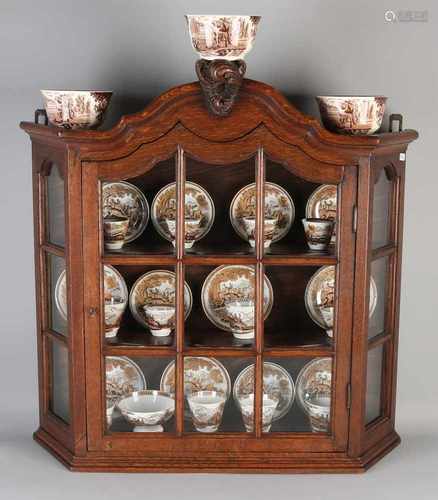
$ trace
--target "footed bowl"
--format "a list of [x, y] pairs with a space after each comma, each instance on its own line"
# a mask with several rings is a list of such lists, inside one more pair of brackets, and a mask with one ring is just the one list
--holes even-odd
[[145, 390], [135, 392], [118, 402], [117, 406], [122, 415], [130, 424], [134, 425], [134, 432], [163, 432], [163, 427], [161, 424], [171, 418], [174, 414], [175, 404], [174, 400], [169, 393], [155, 390]]
[[260, 20], [260, 16], [218, 15], [186, 15], [192, 46], [202, 59], [212, 60], [217, 59], [234, 60], [243, 59], [246, 54], [251, 50], [256, 34], [257, 27]]
[[317, 96], [316, 98], [324, 126], [332, 132], [349, 135], [371, 135], [378, 131], [381, 126], [385, 110], [385, 106], [387, 98], [382, 96]]
[[45, 90], [41, 90], [44, 100], [44, 104], [48, 119], [51, 124], [60, 127], [68, 129], [85, 129], [96, 128], [102, 123], [104, 115], [113, 92], [107, 91]]

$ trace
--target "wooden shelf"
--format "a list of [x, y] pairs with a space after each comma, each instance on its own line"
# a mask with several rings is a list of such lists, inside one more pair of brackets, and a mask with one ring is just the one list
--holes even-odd
[[[275, 245], [263, 256], [263, 262], [265, 265], [310, 266], [335, 265], [339, 261], [333, 252], [321, 252], [309, 251], [306, 247], [298, 245], [294, 246], [282, 245], [274, 249]], [[119, 251], [105, 252], [102, 259], [105, 264], [118, 265], [156, 265], [163, 264], [167, 265], [176, 264], [177, 260], [175, 253], [167, 253], [143, 252], [144, 248], [138, 245], [128, 246]], [[241, 252], [229, 253], [223, 252], [223, 248], [217, 248], [215, 253], [202, 252], [197, 249], [193, 248], [182, 257], [182, 262], [186, 265], [207, 265], [240, 264], [254, 265], [258, 262], [254, 252], [249, 253]]]
[[[246, 357], [255, 356], [255, 340], [238, 340], [229, 332], [221, 331], [212, 325], [211, 328], [188, 332], [186, 329], [184, 353], [188, 355], [209, 356]], [[264, 337], [265, 349], [264, 356], [307, 356], [311, 357], [333, 355], [333, 345], [322, 329], [305, 331], [291, 332], [281, 332], [274, 334], [267, 333]], [[153, 337], [148, 330], [139, 326], [125, 326], [120, 329], [118, 335], [114, 338], [105, 340], [104, 351], [106, 355], [137, 355], [141, 356], [158, 355], [167, 355], [174, 356], [176, 352], [175, 336], [174, 331], [169, 337]]]

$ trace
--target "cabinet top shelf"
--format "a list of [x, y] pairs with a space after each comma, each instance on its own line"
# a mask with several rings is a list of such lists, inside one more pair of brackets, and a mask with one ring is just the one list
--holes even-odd
[[415, 130], [405, 130], [401, 132], [376, 134], [368, 136], [351, 136], [334, 134], [323, 128], [317, 119], [306, 115], [297, 110], [284, 96], [272, 87], [263, 83], [246, 79], [243, 84], [238, 102], [230, 116], [220, 118], [210, 115], [204, 106], [203, 97], [199, 83], [191, 83], [182, 85], [169, 90], [153, 100], [145, 109], [135, 114], [123, 116], [112, 129], [100, 131], [86, 130], [69, 130], [22, 121], [19, 125], [34, 139], [54, 145], [74, 145], [79, 149], [82, 159], [93, 159], [93, 152], [97, 153], [106, 148], [129, 143], [133, 145], [151, 142], [180, 125], [202, 140], [224, 143], [235, 141], [264, 127], [275, 133], [285, 143], [299, 145], [306, 150], [324, 150], [328, 153], [336, 151], [341, 154], [343, 161], [371, 154], [374, 150], [384, 148], [393, 151], [404, 151], [409, 143], [419, 137]]

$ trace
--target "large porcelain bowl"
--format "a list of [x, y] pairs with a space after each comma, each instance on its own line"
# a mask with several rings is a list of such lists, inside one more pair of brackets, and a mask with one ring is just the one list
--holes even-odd
[[318, 103], [322, 120], [324, 125], [327, 129], [337, 133], [353, 135], [369, 135], [375, 133], [381, 126], [387, 98], [382, 96], [317, 96], [316, 99]]
[[50, 124], [68, 129], [84, 129], [95, 128], [99, 126], [103, 120], [104, 114], [107, 108], [113, 92], [107, 91], [45, 90], [41, 90], [44, 100], [44, 104]]
[[145, 390], [135, 392], [118, 402], [117, 406], [124, 418], [134, 426], [134, 432], [162, 432], [163, 428], [161, 424], [171, 418], [174, 413], [175, 404], [174, 400], [169, 393], [155, 390]]
[[198, 53], [201, 58], [209, 60], [218, 59], [234, 60], [241, 59], [251, 50], [255, 37], [258, 24], [260, 20], [260, 16], [241, 16], [225, 15], [221, 16], [211, 15], [186, 15], [193, 49]]

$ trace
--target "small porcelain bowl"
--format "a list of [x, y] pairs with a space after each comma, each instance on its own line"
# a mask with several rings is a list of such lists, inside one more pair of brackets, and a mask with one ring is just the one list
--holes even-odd
[[95, 128], [99, 126], [103, 120], [104, 114], [107, 108], [112, 95], [111, 91], [84, 91], [62, 90], [41, 90], [44, 100], [44, 104], [48, 118], [51, 124], [60, 127], [68, 129], [86, 129]]
[[260, 16], [218, 15], [186, 15], [192, 46], [202, 59], [212, 60], [217, 59], [234, 60], [243, 59], [246, 54], [251, 50], [255, 37], [258, 24], [260, 20]]
[[118, 402], [117, 406], [122, 415], [129, 423], [134, 425], [133, 432], [163, 432], [163, 427], [161, 424], [171, 418], [174, 413], [175, 404], [174, 400], [169, 393], [155, 390], [145, 390], [135, 392]]
[[329, 130], [340, 134], [357, 135], [368, 135], [373, 134], [378, 131], [381, 126], [385, 110], [385, 105], [387, 98], [382, 96], [317, 96], [316, 99], [318, 103], [322, 120], [325, 127]]

